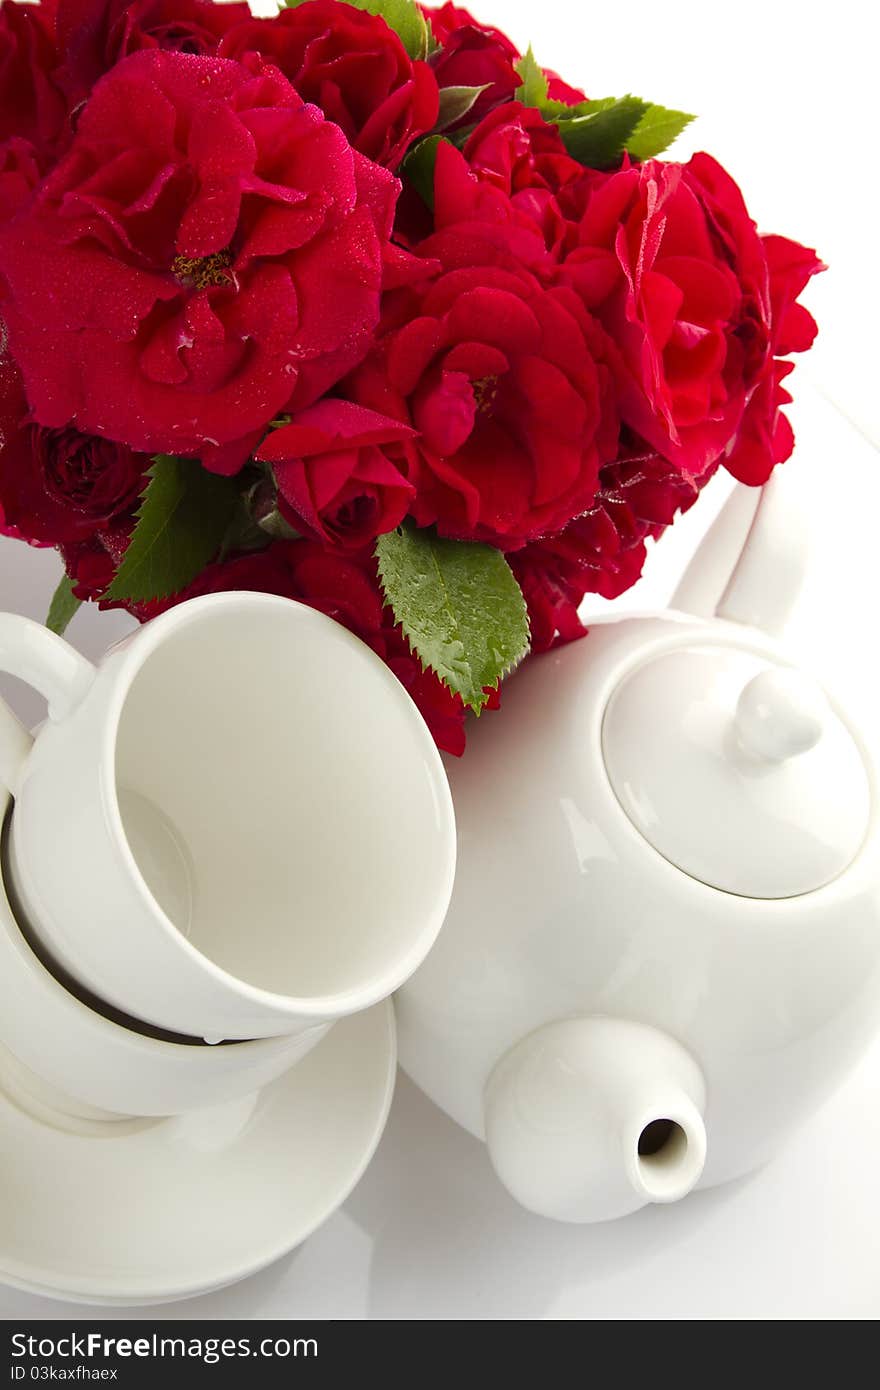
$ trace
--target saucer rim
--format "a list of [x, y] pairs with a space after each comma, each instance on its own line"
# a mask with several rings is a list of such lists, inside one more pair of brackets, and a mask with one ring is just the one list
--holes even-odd
[[[7, 1263], [0, 1234], [0, 1283], [25, 1293], [69, 1303], [111, 1307], [148, 1306], [188, 1300], [226, 1288], [258, 1273], [292, 1252], [326, 1223], [345, 1203], [371, 1164], [385, 1129], [395, 1089], [397, 1069], [397, 1042], [393, 1002], [389, 998], [339, 1021], [308, 1056], [317, 1059], [333, 1033], [367, 1014], [382, 1015], [384, 1026], [375, 1044], [377, 1056], [385, 1054], [381, 1091], [368, 1137], [358, 1145], [356, 1162], [326, 1202], [321, 1205], [315, 1218], [293, 1235], [289, 1233], [274, 1246], [242, 1260], [235, 1269], [218, 1272], [217, 1277], [156, 1287], [156, 1278], [124, 1284], [125, 1292], [119, 1293], [120, 1279], [115, 1279], [112, 1294], [100, 1280], [67, 1276], [56, 1284], [51, 1271]], [[13, 1107], [36, 1131], [45, 1127], [4, 1092], [0, 1098], [0, 1127], [3, 1123], [1, 1106]], [[282, 1086], [296, 1069], [296, 1063], [263, 1090]], [[112, 1136], [100, 1139], [103, 1146], [114, 1142]], [[72, 1142], [78, 1142], [78, 1136], [70, 1135]]]

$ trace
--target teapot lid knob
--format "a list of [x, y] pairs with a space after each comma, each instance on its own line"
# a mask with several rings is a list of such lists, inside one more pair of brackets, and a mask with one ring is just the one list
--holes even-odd
[[743, 689], [736, 707], [735, 722], [740, 744], [749, 753], [772, 762], [781, 762], [809, 751], [817, 745], [831, 716], [831, 711], [826, 698], [819, 686], [807, 676], [793, 669], [771, 666], [751, 678]]
[[748, 643], [711, 638], [675, 646], [650, 657], [624, 675], [607, 702], [602, 725], [602, 751], [607, 777], [620, 806], [647, 842], [678, 869], [712, 887], [746, 897], [770, 899], [793, 897], [819, 889], [846, 870], [863, 845], [871, 817], [870, 781], [860, 747], [841, 716], [814, 680]]

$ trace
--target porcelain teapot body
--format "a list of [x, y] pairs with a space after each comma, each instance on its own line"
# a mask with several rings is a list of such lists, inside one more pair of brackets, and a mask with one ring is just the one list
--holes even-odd
[[[523, 1204], [546, 1215], [577, 1221], [609, 1219], [653, 1200], [674, 1200], [695, 1185], [726, 1183], [763, 1163], [830, 1093], [861, 1054], [880, 1024], [880, 862], [874, 765], [838, 706], [827, 711], [859, 765], [843, 801], [858, 812], [825, 863], [808, 834], [789, 865], [780, 833], [781, 889], [773, 896], [721, 888], [686, 871], [652, 843], [660, 810], [609, 767], [607, 719], [628, 679], [662, 661], [701, 654], [775, 670], [781, 659], [773, 638], [740, 620], [670, 612], [595, 623], [585, 639], [528, 663], [505, 688], [504, 719], [480, 721], [464, 759], [447, 761], [458, 827], [458, 867], [451, 908], [437, 944], [397, 999], [401, 1065], [435, 1102], [488, 1145], [499, 1176]], [[776, 829], [777, 801], [760, 811], [767, 823], [750, 827], [742, 809], [704, 801], [705, 787], [684, 756], [672, 799], [710, 845], [752, 833], [755, 845]], [[777, 775], [770, 756], [753, 771], [759, 799]], [[686, 824], [679, 835], [686, 856], [698, 837]], [[832, 810], [825, 828], [833, 840], [840, 817]], [[775, 872], [772, 851], [762, 872]]]

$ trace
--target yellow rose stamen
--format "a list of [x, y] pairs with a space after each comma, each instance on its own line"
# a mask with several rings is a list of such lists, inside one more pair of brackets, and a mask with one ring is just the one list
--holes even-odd
[[234, 280], [230, 270], [232, 262], [229, 252], [225, 250], [202, 258], [193, 258], [181, 255], [175, 256], [171, 267], [172, 273], [182, 286], [199, 290], [230, 283]]

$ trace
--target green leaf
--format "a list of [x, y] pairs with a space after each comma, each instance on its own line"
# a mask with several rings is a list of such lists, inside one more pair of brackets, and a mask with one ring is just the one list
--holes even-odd
[[441, 142], [452, 143], [439, 135], [431, 135], [421, 141], [410, 150], [401, 164], [400, 172], [414, 187], [428, 208], [434, 210], [434, 178], [437, 154]]
[[72, 583], [69, 577], [65, 574], [60, 581], [53, 595], [46, 620], [45, 625], [49, 630], [62, 636], [71, 620], [80, 606], [81, 601], [74, 596]]
[[[381, 17], [397, 33], [410, 57], [414, 59], [425, 59], [429, 49], [429, 31], [428, 24], [414, 0], [345, 0], [353, 7]], [[284, 0], [284, 7], [295, 8], [308, 0]]]
[[547, 120], [551, 120], [558, 123], [584, 116], [593, 116], [614, 106], [618, 99], [610, 97], [591, 100], [587, 99], [574, 105], [570, 105], [562, 101], [549, 98], [541, 104], [540, 110]]
[[439, 538], [434, 531], [408, 525], [378, 538], [376, 552], [384, 594], [423, 668], [432, 670], [478, 714], [487, 701], [486, 688], [496, 687], [503, 676], [525, 656], [529, 646], [528, 620], [524, 597], [502, 552], [487, 545]]
[[135, 529], [117, 572], [105, 596], [110, 599], [147, 601], [175, 594], [191, 582], [217, 554], [235, 512], [238, 495], [235, 480], [209, 473], [198, 462], [157, 454], [148, 472], [149, 481], [141, 501]]
[[515, 65], [515, 69], [522, 80], [520, 87], [514, 92], [514, 99], [526, 106], [543, 108], [548, 99], [548, 81], [542, 69], [535, 59], [531, 44], [525, 55]]
[[440, 93], [438, 118], [434, 128], [434, 132], [440, 132], [455, 124], [470, 112], [479, 97], [490, 84], [479, 86], [453, 86], [441, 89]]
[[515, 64], [515, 69], [522, 79], [522, 83], [514, 94], [514, 99], [524, 105], [537, 108], [548, 121], [592, 113], [598, 108], [602, 109], [614, 103], [615, 98], [601, 99], [595, 102], [585, 101], [572, 105], [549, 97], [549, 84], [546, 74], [537, 62], [530, 45], [525, 56]]
[[648, 108], [633, 132], [626, 141], [626, 148], [635, 159], [643, 160], [655, 157], [663, 152], [694, 119], [694, 115], [652, 104]]
[[585, 114], [558, 120], [558, 127], [567, 151], [584, 166], [600, 169], [613, 167], [620, 158], [627, 143], [648, 109], [649, 104], [633, 96], [588, 103]]

